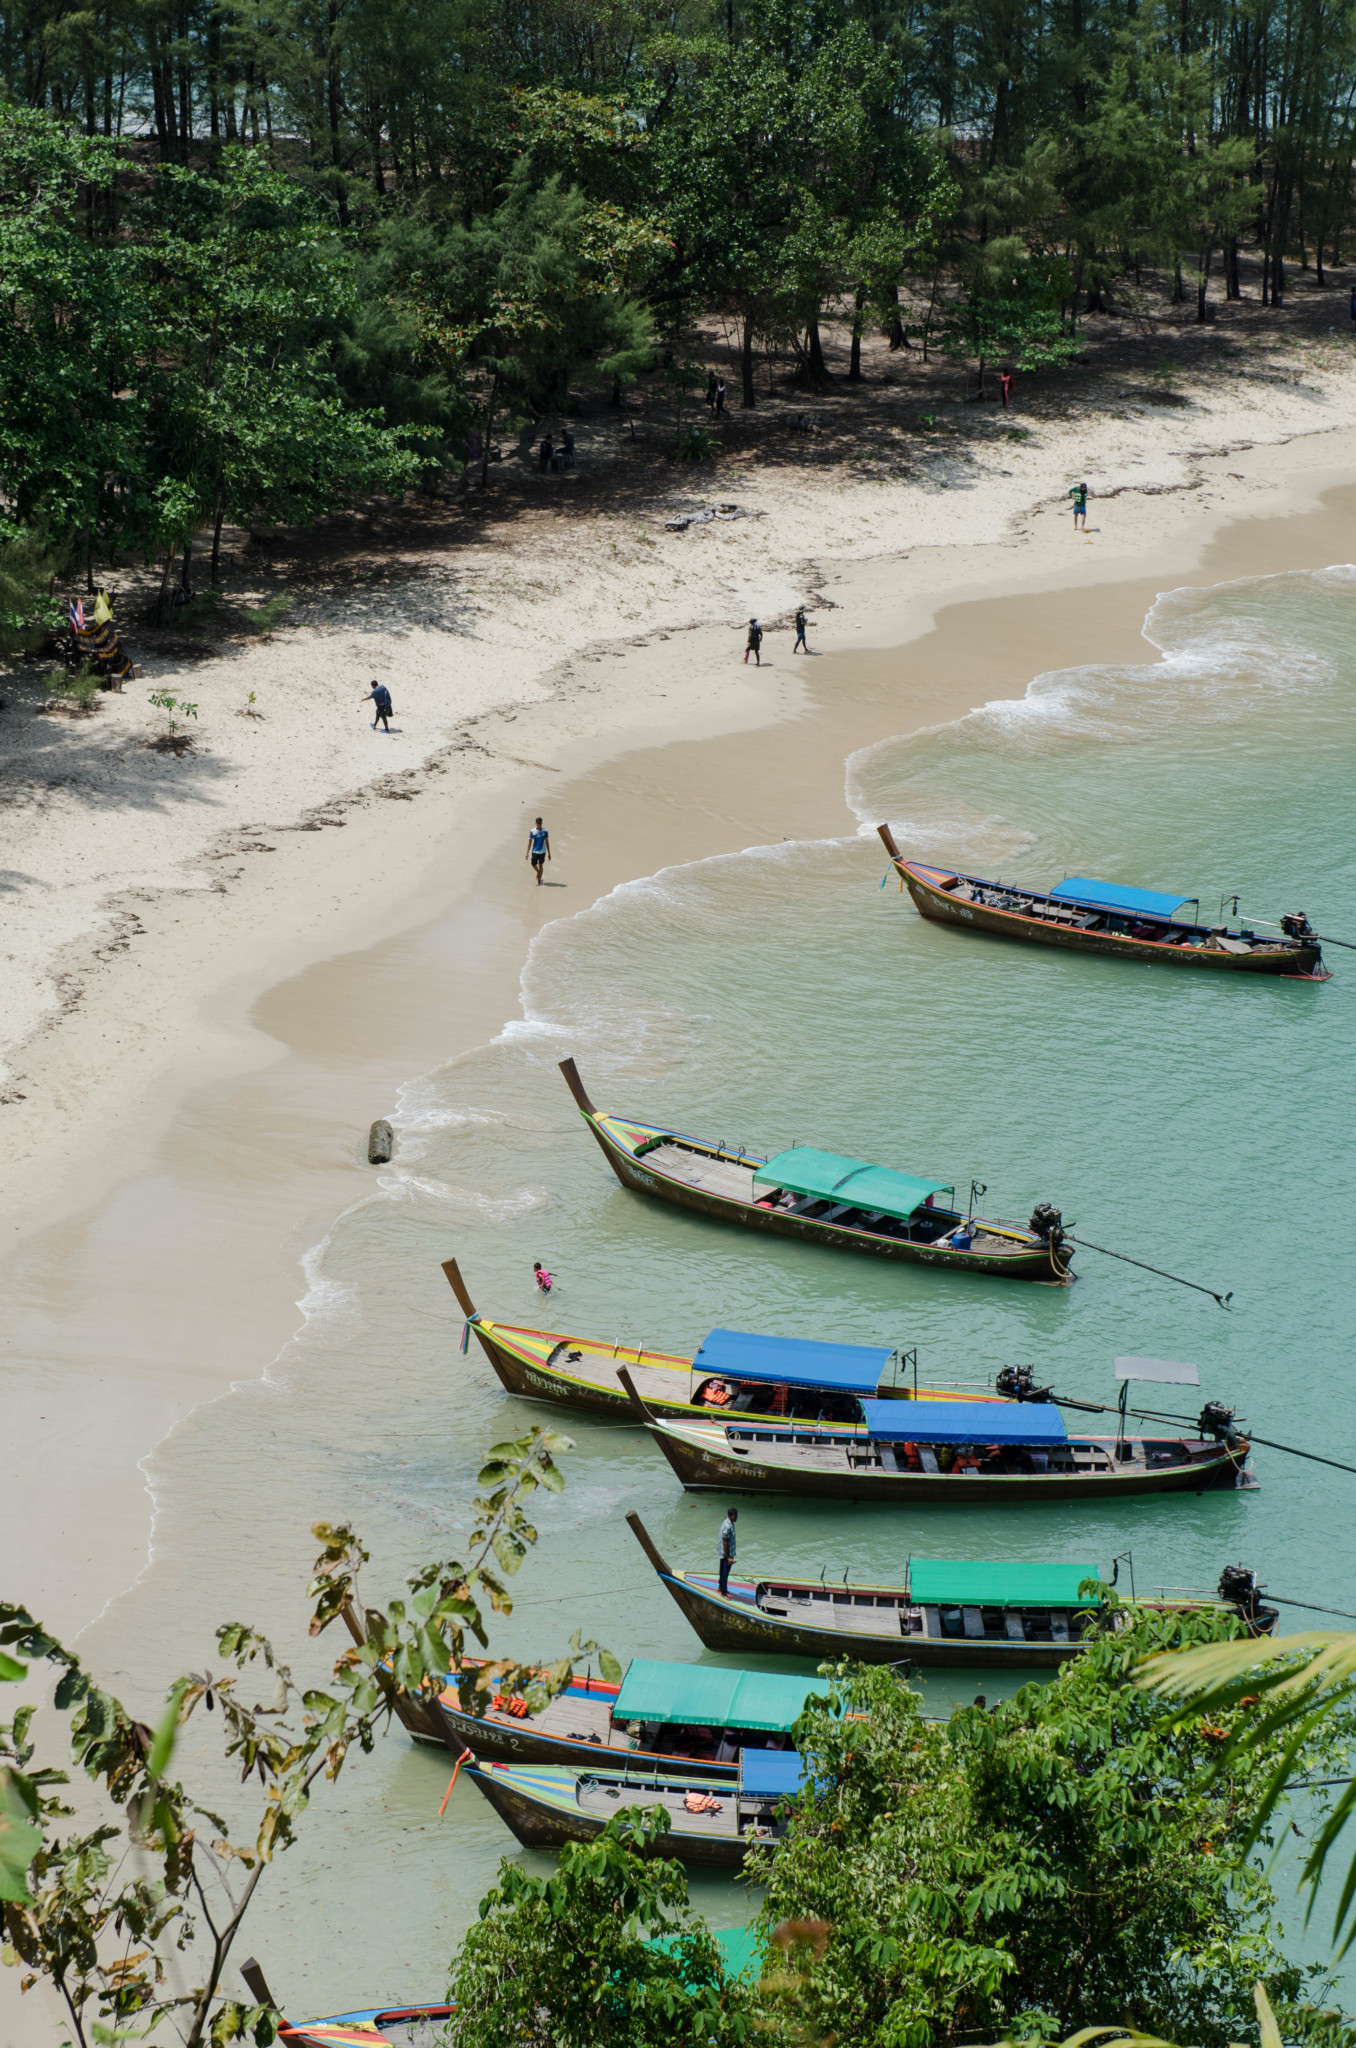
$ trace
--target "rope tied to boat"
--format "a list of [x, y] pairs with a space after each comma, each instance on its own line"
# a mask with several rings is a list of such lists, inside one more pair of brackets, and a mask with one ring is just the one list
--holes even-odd
[[473, 1752], [467, 1747], [462, 1752], [456, 1761], [451, 1779], [439, 1809], [440, 1820], [445, 1813], [461, 1767], [464, 1762], [474, 1761]]

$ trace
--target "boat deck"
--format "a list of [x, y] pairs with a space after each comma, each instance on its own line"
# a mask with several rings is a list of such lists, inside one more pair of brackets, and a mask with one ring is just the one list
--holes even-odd
[[685, 1807], [686, 1788], [600, 1784], [581, 1777], [577, 1797], [580, 1810], [591, 1815], [607, 1817], [627, 1806], [662, 1807], [670, 1816], [674, 1831], [705, 1837], [735, 1839], [739, 1833], [739, 1802], [733, 1793], [724, 1789], [713, 1792], [709, 1786], [694, 1787], [715, 1798], [718, 1811], [693, 1813]]
[[643, 1166], [708, 1193], [747, 1204], [754, 1202], [754, 1163], [745, 1166], [713, 1157], [674, 1143], [665, 1143], [644, 1151]]

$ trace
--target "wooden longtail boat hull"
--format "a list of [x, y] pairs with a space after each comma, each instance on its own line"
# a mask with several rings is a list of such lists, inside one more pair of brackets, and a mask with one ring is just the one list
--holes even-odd
[[597, 1111], [587, 1096], [572, 1058], [559, 1065], [586, 1123], [621, 1184], [634, 1192], [663, 1199], [715, 1221], [831, 1247], [952, 1270], [1067, 1285], [1072, 1251], [1067, 1245], [1056, 1255], [1047, 1242], [1009, 1226], [990, 1226], [990, 1235], [1009, 1239], [1012, 1248], [999, 1251], [969, 1250], [910, 1240], [844, 1224], [759, 1206], [755, 1201], [726, 1196], [648, 1168], [633, 1148], [651, 1141], [669, 1139], [694, 1154], [718, 1164], [746, 1167], [764, 1164], [763, 1158], [671, 1132], [666, 1127], [645, 1125]]
[[476, 1717], [444, 1702], [443, 1707], [447, 1746], [459, 1753], [470, 1747], [480, 1759], [513, 1764], [574, 1766], [587, 1770], [604, 1766], [681, 1774], [716, 1784], [737, 1784], [739, 1765], [658, 1752], [613, 1747], [546, 1733], [521, 1722]]
[[988, 1474], [817, 1468], [809, 1459], [769, 1455], [766, 1446], [753, 1446], [743, 1455], [718, 1441], [725, 1433], [651, 1420], [651, 1431], [685, 1490], [777, 1494], [844, 1502], [1004, 1504], [1066, 1500], [1107, 1500], [1235, 1487], [1251, 1450], [1247, 1441], [1207, 1446], [1201, 1456], [1183, 1464], [1102, 1471]]
[[[534, 1793], [527, 1785], [470, 1764], [466, 1769], [491, 1805], [525, 1847], [556, 1850], [571, 1842], [591, 1842], [601, 1835], [610, 1816], [554, 1803]], [[761, 1844], [737, 1834], [704, 1834], [676, 1825], [651, 1840], [646, 1853], [655, 1857], [674, 1858], [698, 1867], [731, 1869], [741, 1866], [750, 1848]], [[647, 1798], [644, 1787], [633, 1787], [612, 1807], [613, 1813], [660, 1802]]]
[[957, 879], [955, 872], [904, 860], [884, 826], [880, 833], [919, 913], [926, 918], [956, 928], [1088, 954], [1154, 964], [1194, 967], [1209, 972], [1223, 972], [1322, 980], [1328, 978], [1319, 946], [1301, 943], [1262, 951], [1237, 953], [1204, 945], [1176, 944], [1107, 932], [1085, 931], [974, 901], [958, 901], [946, 884]]
[[446, 2002], [361, 2009], [305, 2022], [283, 2022], [276, 2038], [288, 2048], [386, 2048], [391, 2036], [386, 2029], [396, 2030], [396, 2038], [400, 2038], [400, 2030], [422, 2024], [438, 2026], [446, 2022], [457, 2009]]

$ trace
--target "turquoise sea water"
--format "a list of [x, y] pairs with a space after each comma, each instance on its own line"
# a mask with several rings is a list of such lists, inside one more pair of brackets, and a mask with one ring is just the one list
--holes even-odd
[[[915, 1346], [925, 1375], [980, 1381], [1015, 1359], [1077, 1397], [1114, 1400], [1113, 1359], [1124, 1352], [1194, 1361], [1206, 1396], [1238, 1406], [1260, 1434], [1356, 1463], [1351, 1390], [1354, 956], [1333, 949], [1328, 985], [1143, 970], [983, 940], [923, 924], [889, 881], [873, 824], [888, 817], [906, 851], [1040, 884], [1077, 871], [1198, 895], [1210, 913], [1225, 892], [1259, 920], [1302, 906], [1321, 930], [1355, 939], [1356, 569], [1336, 568], [1163, 596], [1145, 627], [1164, 660], [1038, 677], [1024, 698], [850, 760], [845, 783], [860, 835], [759, 849], [658, 873], [543, 931], [523, 973], [522, 1012], [493, 1043], [402, 1090], [397, 1160], [310, 1254], [303, 1330], [267, 1374], [195, 1416], [150, 1463], [157, 1499], [156, 1564], [123, 1608], [129, 1630], [154, 1607], [156, 1635], [221, 1617], [221, 1591], [281, 1636], [295, 1631], [311, 1518], [350, 1514], [374, 1549], [372, 1598], [460, 1533], [483, 1449], [553, 1415], [505, 1397], [477, 1346], [459, 1355], [460, 1319], [437, 1265], [455, 1251], [478, 1305], [493, 1316], [688, 1351], [713, 1324]], [[1232, 1308], [1084, 1252], [1072, 1290], [950, 1276], [740, 1235], [622, 1191], [580, 1122], [555, 1067], [571, 1051], [598, 1105], [771, 1150], [798, 1139], [964, 1184], [986, 1181], [988, 1207], [1014, 1217], [1049, 1199], [1088, 1237], [1234, 1294]], [[1253, 1564], [1275, 1593], [1354, 1608], [1356, 1477], [1261, 1449], [1257, 1488], [1107, 1508], [882, 1510], [745, 1502], [740, 1566], [897, 1577], [906, 1554], [1089, 1560], [1132, 1550], [1138, 1586], [1211, 1586], [1226, 1561]], [[513, 1841], [469, 1786], [436, 1818], [451, 1762], [396, 1738], [343, 1778], [278, 1877], [267, 1940], [294, 2010], [440, 1995], [443, 1964]], [[499, 1643], [520, 1653], [557, 1653], [577, 1625], [618, 1653], [692, 1659], [700, 1646], [653, 1578], [622, 1519], [635, 1506], [675, 1563], [710, 1565], [722, 1505], [683, 1493], [642, 1431], [554, 1415], [578, 1443]], [[742, 1922], [752, 1907], [742, 1888], [708, 1876], [692, 1888], [716, 1926]], [[937, 1676], [925, 1690], [939, 1712], [975, 1684]], [[548, 1309], [531, 1286], [534, 1257], [560, 1277]]]

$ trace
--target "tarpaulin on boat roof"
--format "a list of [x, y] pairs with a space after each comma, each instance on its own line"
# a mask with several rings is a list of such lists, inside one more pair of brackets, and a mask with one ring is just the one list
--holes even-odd
[[909, 1565], [910, 1599], [916, 1604], [990, 1605], [1004, 1607], [1072, 1607], [1091, 1603], [1079, 1600], [1078, 1587], [1083, 1581], [1102, 1576], [1095, 1565], [1048, 1562], [1033, 1563], [911, 1559]]
[[804, 1772], [802, 1760], [796, 1751], [746, 1750], [741, 1751], [741, 1792], [746, 1797], [772, 1797], [795, 1794], [801, 1789]]
[[1068, 878], [1049, 891], [1050, 898], [1109, 910], [1172, 919], [1185, 903], [1195, 903], [1196, 899], [1128, 887], [1082, 877]]
[[961, 1444], [997, 1444], [1038, 1447], [1066, 1443], [1067, 1433], [1062, 1413], [1052, 1403], [863, 1400], [862, 1405], [870, 1438], [876, 1441]]
[[732, 1378], [873, 1395], [892, 1353], [889, 1349], [771, 1336], [719, 1328], [709, 1332], [693, 1362], [696, 1374], [722, 1374]]
[[1116, 1379], [1122, 1381], [1130, 1380], [1196, 1386], [1200, 1385], [1198, 1368], [1193, 1364], [1138, 1357], [1123, 1357], [1115, 1360], [1114, 1373]]
[[952, 1191], [950, 1185], [808, 1147], [796, 1147], [776, 1155], [754, 1171], [754, 1186], [785, 1188], [796, 1193], [847, 1203], [863, 1211], [884, 1213], [901, 1219], [909, 1217], [933, 1194]]
[[742, 1728], [767, 1732], [789, 1732], [802, 1714], [807, 1698], [828, 1695], [824, 1680], [635, 1658], [625, 1674], [613, 1711], [616, 1721], [655, 1721], [694, 1726]]

